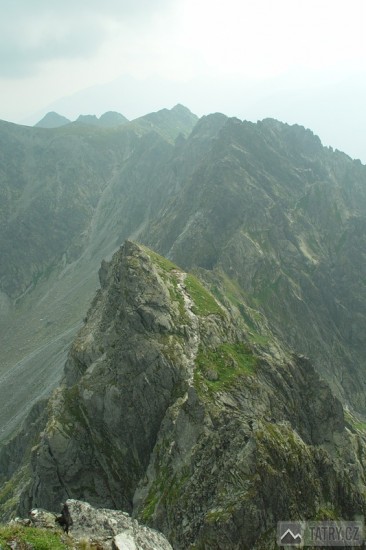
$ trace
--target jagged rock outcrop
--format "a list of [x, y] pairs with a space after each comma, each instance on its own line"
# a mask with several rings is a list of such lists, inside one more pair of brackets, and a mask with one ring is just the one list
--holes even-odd
[[365, 512], [365, 502], [362, 488], [365, 482], [364, 461], [366, 448], [363, 439], [345, 429], [342, 407], [325, 384], [321, 382], [308, 361], [295, 358], [292, 363], [283, 364], [259, 361], [255, 369], [255, 377], [250, 376], [229, 388], [214, 389], [215, 382], [205, 382], [201, 379], [196, 387], [198, 393], [189, 394], [185, 402], [176, 403], [164, 420], [147, 474], [147, 479], [141, 482], [135, 494], [135, 514], [165, 533], [175, 548], [199, 547], [216, 549], [233, 548], [275, 548], [274, 526], [285, 517], [314, 518], [352, 517]]
[[[120, 508], [131, 512], [133, 494], [138, 482], [144, 474], [162, 421], [168, 408], [186, 392], [189, 383], [193, 378], [194, 362], [200, 339], [207, 338], [199, 329], [197, 316], [192, 312], [188, 293], [184, 289], [185, 274], [175, 270], [172, 264], [127, 241], [109, 265], [103, 263], [100, 272], [101, 287], [86, 318], [86, 322], [75, 341], [66, 364], [64, 384], [55, 393], [49, 404], [50, 410], [49, 419], [38, 444], [32, 451], [33, 479], [30, 490], [23, 493], [23, 511], [34, 505], [51, 509], [70, 495], [82, 496], [95, 505]], [[207, 292], [207, 312], [212, 308], [215, 315], [204, 320], [204, 328], [213, 346], [229, 338], [236, 339], [236, 329], [227, 323], [227, 315]], [[189, 284], [205, 298], [205, 291], [194, 277], [189, 277]]]
[[4, 488], [5, 494], [0, 495], [4, 517], [16, 509], [23, 517], [31, 507], [40, 507], [57, 512], [60, 504], [68, 498], [85, 500], [98, 507], [121, 509], [162, 532], [176, 549], [200, 548], [215, 549], [274, 548], [276, 521], [287, 519], [353, 518], [365, 513], [365, 468], [366, 448], [363, 433], [317, 373], [309, 360], [292, 354], [274, 337], [263, 321], [259, 326], [263, 334], [253, 334], [253, 323], [258, 322], [258, 314], [245, 304], [241, 304], [243, 315], [230, 300], [217, 300], [196, 277], [182, 271], [169, 261], [140, 245], [127, 241], [109, 263], [103, 262], [99, 273], [101, 286], [69, 353], [63, 383], [47, 404], [47, 415], [40, 420], [39, 436], [31, 439], [30, 468], [26, 473], [21, 460]]
[[[0, 256], [0, 345], [2, 352], [0, 367], [0, 441], [6, 439], [16, 430], [35, 401], [51, 392], [59, 383], [67, 352], [93, 297], [98, 284], [97, 274], [102, 259], [111, 256], [124, 240], [147, 222], [151, 212], [159, 209], [165, 194], [160, 188], [161, 168], [171, 157], [177, 136], [184, 140], [194, 126], [197, 117], [182, 107], [126, 124], [108, 127], [73, 124], [54, 129], [30, 128], [0, 121]], [[112, 122], [113, 114], [98, 119], [104, 123]], [[25, 376], [27, 380], [26, 386], [17, 382]]]

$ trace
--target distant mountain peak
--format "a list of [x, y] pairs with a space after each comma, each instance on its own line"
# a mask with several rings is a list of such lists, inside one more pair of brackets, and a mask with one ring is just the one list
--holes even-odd
[[103, 127], [114, 127], [119, 126], [128, 122], [128, 119], [121, 114], [117, 112], [112, 111], [108, 111], [100, 116], [100, 119], [95, 115], [80, 115], [75, 122], [85, 124], [96, 126]]
[[108, 111], [101, 115], [99, 119], [99, 125], [107, 127], [111, 127], [118, 126], [124, 124], [128, 122], [128, 120], [125, 116], [118, 112], [112, 111]]
[[155, 112], [153, 112], [138, 118], [133, 121], [134, 124], [144, 128], [147, 128], [161, 134], [164, 138], [172, 141], [173, 142], [180, 133], [184, 138], [189, 135], [199, 119], [196, 115], [192, 113], [189, 109], [180, 104], [178, 104], [171, 109], [164, 108]]
[[63, 126], [70, 123], [71, 121], [67, 118], [53, 111], [52, 112], [48, 112], [39, 122], [35, 124], [35, 127], [46, 128], [55, 128]]
[[187, 107], [182, 104], [178, 103], [170, 110], [175, 111], [177, 111], [189, 113], [193, 114], [192, 113]]

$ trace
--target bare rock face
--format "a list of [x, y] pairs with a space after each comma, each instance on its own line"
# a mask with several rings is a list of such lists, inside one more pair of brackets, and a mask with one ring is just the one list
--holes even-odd
[[[64, 385], [57, 390], [49, 403], [51, 414], [38, 443], [32, 450], [32, 486], [23, 493], [21, 513], [35, 505], [57, 511], [59, 504], [71, 495], [85, 498], [94, 505], [121, 509], [131, 512], [133, 495], [140, 478], [144, 475], [162, 421], [168, 409], [179, 396], [183, 396], [193, 375], [193, 359], [198, 337], [195, 317], [185, 304], [179, 276], [153, 261], [147, 252], [133, 243], [127, 242], [117, 253], [109, 266], [103, 265], [100, 273], [101, 287], [87, 316], [86, 322], [74, 342], [65, 367]], [[219, 325], [210, 327], [221, 338]]]
[[40, 509], [32, 509], [30, 513], [30, 520], [33, 525], [39, 528], [48, 529], [54, 529], [56, 524], [57, 519], [57, 515], [53, 513], [46, 510]]

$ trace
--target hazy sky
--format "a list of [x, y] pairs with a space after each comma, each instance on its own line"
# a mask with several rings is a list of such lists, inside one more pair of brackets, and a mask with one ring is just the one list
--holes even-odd
[[[82, 112], [100, 114], [107, 110], [118, 110], [130, 118], [179, 102], [184, 103], [199, 116], [213, 110], [244, 118], [252, 119], [274, 116], [290, 123], [297, 122], [312, 127], [324, 141], [366, 161], [366, 149], [357, 150], [355, 134], [364, 134], [366, 119], [363, 106], [366, 89], [366, 0], [119, 0], [2, 0], [0, 28], [0, 118], [17, 122], [36, 120], [53, 107], [63, 107], [61, 114], [73, 118]], [[354, 142], [339, 143], [335, 127], [341, 121], [345, 125], [342, 135], [349, 133]]]

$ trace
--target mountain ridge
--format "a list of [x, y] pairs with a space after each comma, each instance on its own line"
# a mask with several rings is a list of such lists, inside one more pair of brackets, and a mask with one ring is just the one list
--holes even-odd
[[[80, 114], [77, 119], [73, 121], [54, 111], [50, 111], [32, 127], [39, 128], [58, 128], [71, 123], [81, 124], [107, 128], [114, 128], [133, 121], [129, 121], [125, 116], [118, 112], [114, 111], [107, 111], [100, 116]], [[182, 124], [181, 128], [185, 133], [185, 128], [198, 119], [188, 108], [180, 104], [176, 104], [171, 110], [165, 108], [153, 113], [141, 116], [133, 120], [139, 123], [155, 125], [155, 121], [160, 122], [163, 120], [168, 121], [171, 115], [177, 115], [175, 118], [175, 125], [179, 120]]]
[[[231, 549], [245, 541], [248, 548], [263, 548], [262, 543], [276, 528], [276, 521], [295, 512], [302, 517], [313, 517], [326, 508], [344, 518], [363, 513], [366, 505], [363, 497], [365, 440], [359, 430], [346, 428], [343, 408], [306, 358], [292, 355], [269, 333], [270, 344], [253, 346], [242, 318], [214, 298], [198, 279], [181, 271], [177, 266], [143, 246], [127, 241], [108, 263], [103, 262], [99, 273], [101, 285], [69, 353], [63, 383], [24, 429], [27, 434], [36, 419], [37, 425], [25, 446], [23, 432], [11, 444], [13, 476], [4, 487], [2, 509], [10, 512], [18, 501], [17, 513], [23, 515], [34, 506], [55, 510], [66, 495], [81, 498], [98, 507], [112, 507], [130, 512], [141, 521], [161, 531], [176, 549], [198, 546], [217, 549], [229, 540]], [[0, 464], [6, 462], [9, 445], [0, 451]], [[24, 464], [18, 449], [20, 444], [30, 456]], [[344, 460], [353, 465], [348, 472], [343, 469]]]
[[[364, 364], [361, 326], [354, 323], [354, 338], [351, 346], [341, 308], [340, 303], [357, 303], [358, 319], [364, 316], [362, 273], [357, 270], [360, 287], [355, 281], [347, 287], [338, 278], [341, 271], [348, 270], [350, 276], [355, 266], [365, 265], [365, 256], [361, 253], [366, 204], [365, 167], [345, 156], [322, 147], [318, 137], [298, 126], [292, 127], [271, 121], [255, 124], [228, 119], [219, 131], [208, 156], [184, 189], [162, 209], [169, 215], [160, 215], [140, 238], [188, 269], [195, 265], [210, 270], [223, 270], [228, 277], [234, 278], [245, 293], [251, 295], [251, 306], [265, 310], [275, 323], [286, 303], [286, 315], [292, 315], [290, 326], [298, 326], [304, 317], [300, 335], [295, 329], [293, 334], [287, 330], [288, 320], [283, 317], [277, 328], [290, 346], [324, 364], [328, 381], [337, 367], [343, 370], [343, 384], [349, 385], [348, 396], [363, 410], [364, 381], [359, 378], [354, 384], [354, 364]], [[332, 311], [321, 322], [323, 334], [319, 335], [319, 304], [326, 304]], [[339, 362], [334, 355], [334, 333], [343, 338], [339, 347], [342, 357]], [[332, 387], [337, 393], [342, 391], [334, 377]], [[282, 292], [275, 294], [276, 285], [282, 285]], [[315, 353], [316, 342], [323, 340]], [[320, 347], [324, 359], [319, 360]]]
[[[137, 123], [124, 125], [116, 129], [69, 125], [55, 129], [21, 127], [5, 122], [0, 125], [2, 146], [0, 160], [3, 171], [0, 182], [2, 200], [0, 204], [0, 223], [3, 229], [0, 245], [2, 253], [0, 292], [3, 315], [0, 315], [0, 344], [3, 350], [0, 372], [6, 383], [0, 386], [0, 393], [3, 405], [0, 414], [0, 439], [7, 437], [16, 427], [29, 409], [34, 399], [45, 394], [58, 383], [69, 346], [98, 284], [97, 271], [102, 258], [112, 254], [126, 237], [142, 223], [141, 214], [134, 216], [134, 209], [139, 208], [144, 215], [144, 197], [139, 198], [137, 191], [124, 207], [124, 218], [116, 212], [115, 204], [123, 206], [127, 188], [131, 190], [123, 170], [134, 170], [133, 165], [143, 155], [157, 165], [172, 149], [171, 137], [168, 142], [158, 132], [165, 132], [164, 121], [157, 122], [152, 130], [143, 128]], [[27, 389], [18, 383], [18, 378], [25, 376], [29, 382]], [[144, 185], [147, 190], [151, 174], [150, 169]]]
[[[337, 394], [361, 414], [364, 408], [364, 383], [362, 274], [365, 260], [361, 253], [365, 202], [365, 169], [360, 163], [322, 146], [310, 131], [271, 120], [256, 124], [215, 114], [196, 120], [194, 116], [182, 116], [181, 123], [186, 123], [186, 137], [171, 133], [180, 111], [176, 108], [169, 121], [169, 111], [153, 117], [154, 125], [134, 121], [117, 129], [66, 126], [45, 131], [3, 123], [3, 165], [12, 168], [2, 180], [3, 227], [2, 264], [3, 372], [14, 363], [21, 373], [32, 364], [31, 376], [40, 368], [35, 363], [35, 351], [44, 373], [53, 354], [58, 357], [56, 373], [61, 371], [66, 349], [97, 285], [96, 273], [102, 257], [110, 257], [124, 239], [130, 237], [146, 243], [187, 269], [196, 265], [210, 270], [213, 281], [221, 272], [238, 286], [237, 300], [249, 300], [251, 307], [268, 317], [282, 339], [298, 352], [310, 356]], [[25, 182], [29, 189], [24, 211], [9, 224], [8, 217]], [[17, 399], [8, 404], [9, 392], [3, 394], [6, 423], [16, 416]], [[69, 228], [64, 222], [65, 214], [73, 216], [70, 201], [74, 204], [75, 218]], [[28, 260], [33, 246], [37, 247], [38, 262]], [[47, 219], [58, 223], [44, 232]], [[16, 253], [8, 247], [10, 242], [21, 248]], [[54, 199], [55, 190], [62, 201], [58, 206]], [[4, 274], [9, 282], [11, 290], [4, 286]], [[28, 397], [22, 396], [18, 403], [25, 405]], [[67, 165], [62, 157], [72, 152]], [[61, 313], [56, 317], [53, 299]], [[46, 347], [57, 334], [60, 339]], [[53, 170], [57, 160], [59, 176]], [[14, 379], [14, 393], [20, 389]], [[18, 158], [14, 167], [8, 160]], [[53, 228], [60, 228], [59, 237]], [[32, 155], [36, 162], [27, 160]]]
[[0, 123], [0, 195], [1, 250], [0, 380], [2, 444], [0, 506], [4, 518], [38, 505], [53, 509], [70, 495], [90, 501], [92, 505], [122, 508], [164, 533], [175, 548], [223, 548], [228, 539], [233, 550], [245, 540], [253, 549], [274, 548], [275, 522], [290, 517], [305, 519], [354, 518], [365, 513], [365, 375], [366, 167], [344, 154], [324, 147], [311, 130], [269, 119], [254, 124], [217, 113], [198, 119], [180, 105], [111, 129], [76, 123], [49, 130]]
[[67, 124], [71, 123], [71, 120], [53, 111], [51, 111], [46, 114], [43, 118], [34, 125], [34, 127], [45, 128], [55, 128], [63, 126]]
[[[128, 119], [118, 112], [112, 111], [108, 111], [101, 115], [99, 118], [94, 115], [80, 115], [74, 122], [84, 124], [103, 127], [116, 127], [129, 122]], [[47, 113], [41, 120], [34, 125], [34, 127], [51, 129], [52, 128], [58, 128], [64, 126], [73, 122], [69, 119], [53, 111]]]

